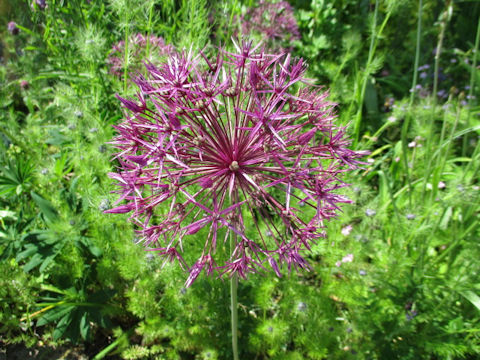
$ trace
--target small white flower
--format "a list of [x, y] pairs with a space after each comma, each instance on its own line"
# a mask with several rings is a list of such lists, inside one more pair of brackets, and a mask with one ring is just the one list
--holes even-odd
[[341, 262], [344, 263], [349, 263], [353, 261], [354, 257], [354, 255], [352, 254], [348, 254], [342, 258]]
[[365, 215], [369, 217], [376, 215], [376, 211], [372, 209], [366, 209], [365, 211]]
[[353, 228], [351, 225], [348, 225], [343, 228], [342, 228], [341, 232], [344, 236], [348, 236], [351, 232]]

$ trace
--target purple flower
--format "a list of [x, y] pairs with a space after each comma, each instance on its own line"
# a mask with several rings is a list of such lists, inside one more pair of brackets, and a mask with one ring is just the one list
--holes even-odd
[[353, 261], [354, 259], [354, 255], [352, 254], [347, 254], [340, 260], [335, 263], [336, 266], [339, 267], [344, 263], [349, 263]]
[[446, 98], [448, 95], [447, 91], [443, 89], [442, 89], [437, 92], [437, 96], [441, 98]]
[[407, 311], [405, 315], [406, 315], [406, 320], [409, 321], [414, 320], [412, 319], [418, 315], [418, 314], [416, 310], [411, 310], [413, 311]]
[[[162, 256], [164, 259], [164, 263], [162, 267], [164, 266], [167, 261], [172, 263], [176, 261], [177, 259], [180, 265], [183, 269], [186, 269], [186, 264], [179, 252], [177, 251], [175, 247], [171, 247], [169, 248], [151, 248], [147, 250], [152, 251], [158, 252], [157, 253], [157, 255]], [[202, 269], [205, 264], [207, 260], [203, 260], [202, 265]]]
[[30, 85], [28, 81], [24, 80], [21, 80], [20, 82], [20, 86], [22, 90], [26, 90], [28, 89]]
[[[129, 72], [133, 73], [138, 72], [143, 69], [143, 64], [142, 60], [149, 61], [153, 61], [158, 58], [159, 59], [171, 53], [174, 49], [172, 45], [166, 44], [163, 38], [154, 36], [147, 37], [139, 33], [138, 33], [129, 37], [128, 44], [129, 54], [128, 59], [132, 62], [128, 64]], [[107, 62], [110, 66], [110, 73], [120, 78], [124, 75], [125, 59], [125, 41], [122, 40], [113, 46]], [[141, 59], [147, 55], [147, 46], [148, 44], [150, 58]]]
[[418, 84], [414, 87], [416, 88], [412, 88], [408, 91], [410, 91], [410, 93], [417, 91], [422, 91], [423, 89], [422, 85], [420, 84]]
[[299, 312], [303, 312], [307, 310], [307, 304], [303, 302], [299, 302], [297, 305], [297, 309]]
[[13, 35], [18, 35], [20, 31], [17, 25], [14, 21], [10, 21], [7, 26], [8, 31]]
[[263, 39], [267, 39], [270, 48], [278, 48], [283, 45], [290, 49], [292, 41], [300, 39], [300, 34], [297, 22], [294, 16], [292, 6], [286, 1], [281, 1], [274, 3], [261, 0], [256, 7], [249, 9], [245, 15], [241, 17], [242, 33], [245, 36], [250, 36], [254, 33], [260, 34]]
[[115, 214], [127, 213], [133, 210], [133, 206], [130, 204], [127, 205], [122, 205], [115, 208], [110, 209], [105, 211], [105, 213], [117, 213]]
[[409, 220], [413, 220], [417, 217], [416, 216], [415, 214], [408, 213], [410, 214], [406, 214], [406, 219]]
[[107, 199], [102, 199], [102, 200], [98, 206], [98, 209], [103, 212], [104, 211], [108, 210], [111, 206], [110, 201]]
[[342, 235], [347, 236], [350, 234], [353, 229], [352, 225], [348, 225], [344, 227], [341, 230]]
[[[119, 150], [115, 157], [119, 165], [117, 172], [108, 175], [117, 182], [119, 197], [116, 207], [105, 212], [114, 213], [131, 212], [130, 220], [139, 227], [138, 233], [146, 247], [170, 261], [178, 260], [183, 267], [188, 268], [179, 253], [192, 253], [199, 259], [190, 267], [186, 287], [190, 286], [204, 269], [207, 274], [216, 273], [220, 276], [237, 274], [241, 277], [270, 267], [280, 277], [282, 267], [308, 270], [310, 266], [302, 253], [319, 239], [325, 237], [325, 222], [337, 216], [341, 204], [351, 202], [338, 192], [347, 185], [340, 179], [345, 172], [357, 168], [364, 153], [351, 150], [345, 129], [335, 123], [334, 105], [326, 100], [327, 94], [307, 85], [304, 76], [306, 65], [302, 59], [294, 60], [288, 55], [267, 54], [245, 41], [231, 53], [221, 48], [213, 59], [201, 54], [195, 57], [190, 53], [172, 53], [167, 61], [158, 66], [146, 62], [148, 77], [137, 76], [134, 80], [140, 90], [135, 100], [120, 99], [126, 110], [125, 120], [115, 127], [118, 133], [112, 144]], [[205, 240], [203, 248], [197, 249], [188, 236], [195, 234]], [[229, 237], [234, 244], [228, 254], [222, 254]], [[309, 211], [300, 211], [300, 203]], [[223, 264], [215, 264], [223, 258]]]
[[31, 8], [34, 9], [37, 7], [42, 10], [46, 8], [46, 0], [34, 0], [31, 5]]
[[376, 215], [376, 211], [372, 209], [368, 209], [368, 207], [365, 211], [365, 215], [368, 217], [372, 217]]

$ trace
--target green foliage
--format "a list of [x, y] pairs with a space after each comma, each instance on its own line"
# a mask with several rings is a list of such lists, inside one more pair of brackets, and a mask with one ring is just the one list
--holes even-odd
[[101, 290], [91, 293], [87, 292], [83, 287], [79, 289], [72, 287], [65, 289], [59, 289], [53, 286], [47, 286], [43, 285], [41, 289], [48, 292], [52, 295], [41, 296], [42, 302], [36, 305], [43, 308], [35, 314], [43, 313], [36, 323], [38, 327], [54, 322], [56, 325], [52, 335], [54, 341], [62, 337], [76, 343], [80, 337], [84, 340], [91, 340], [92, 334], [92, 324], [106, 328], [110, 327], [111, 323], [106, 315], [110, 309], [108, 303], [114, 293], [112, 290]]
[[187, 49], [192, 48], [198, 51], [203, 48], [206, 44], [210, 30], [209, 31], [208, 12], [207, 1], [205, 0], [191, 1], [183, 0], [181, 6], [178, 17], [181, 22], [179, 25], [179, 35], [176, 42], [179, 49], [185, 48]]
[[9, 161], [5, 167], [0, 167], [0, 170], [2, 174], [0, 177], [0, 195], [6, 194], [12, 196], [10, 195], [15, 195], [20, 196], [31, 187], [32, 176], [34, 168], [32, 163], [21, 158], [16, 161]]
[[[309, 78], [330, 88], [330, 99], [338, 103], [338, 125], [350, 123], [358, 149], [370, 150], [365, 165], [345, 181], [353, 186], [344, 192], [354, 200], [339, 218], [325, 225], [328, 237], [319, 241], [308, 256], [314, 270], [278, 279], [272, 275], [258, 274], [239, 284], [239, 346], [241, 359], [439, 359], [478, 358], [480, 351], [480, 292], [478, 270], [480, 225], [479, 210], [480, 124], [478, 98], [480, 77], [477, 33], [480, 8], [479, 3], [424, 1], [420, 18], [416, 1], [291, 1], [302, 36], [292, 47], [295, 56], [303, 56], [309, 64]], [[135, 33], [160, 36], [178, 49], [209, 50], [218, 45], [231, 46], [230, 38], [239, 32], [239, 19], [255, 1], [226, 2], [153, 0], [69, 1], [48, 0], [46, 9], [11, 0], [0, 7], [0, 291], [0, 331], [2, 345], [77, 342], [87, 344], [89, 358], [100, 359], [111, 355], [126, 359], [231, 359], [229, 284], [213, 278], [199, 278], [192, 288], [184, 289], [185, 273], [144, 251], [135, 241], [135, 229], [126, 222], [127, 215], [105, 215], [115, 201], [107, 174], [116, 165], [109, 142], [122, 115], [115, 93], [128, 94], [134, 91], [125, 75], [121, 80], [111, 75], [106, 61], [113, 45]], [[418, 56], [421, 69], [414, 72], [418, 17], [422, 21]], [[15, 36], [7, 32], [7, 23], [14, 19], [21, 32]], [[127, 45], [125, 72], [133, 61]], [[201, 245], [201, 232], [188, 240]], [[433, 49], [442, 49], [435, 65]], [[410, 93], [411, 83], [419, 85]]]
[[28, 342], [32, 335], [31, 323], [22, 317], [22, 314], [28, 314], [33, 309], [35, 299], [38, 294], [37, 289], [41, 280], [39, 279], [33, 279], [26, 274], [13, 259], [0, 262], [0, 286], [0, 301], [1, 305], [0, 320], [0, 329], [1, 333], [13, 342], [25, 341]]

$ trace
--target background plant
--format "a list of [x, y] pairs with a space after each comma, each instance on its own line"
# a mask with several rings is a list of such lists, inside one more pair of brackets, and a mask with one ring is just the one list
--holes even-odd
[[[318, 243], [309, 259], [315, 271], [280, 279], [266, 275], [241, 283], [239, 291], [239, 342], [245, 358], [306, 359], [390, 358], [395, 359], [476, 358], [479, 352], [478, 225], [478, 125], [478, 30], [479, 6], [478, 2], [396, 1], [289, 2], [300, 29], [300, 39], [292, 45], [295, 56], [303, 56], [310, 65], [307, 75], [330, 88], [330, 99], [338, 103], [339, 123], [344, 125], [357, 119], [358, 149], [370, 149], [369, 165], [345, 180], [354, 184], [347, 193], [356, 203], [345, 207], [340, 219], [327, 225], [328, 240]], [[134, 232], [123, 216], [111, 217], [102, 214], [114, 202], [109, 181], [112, 128], [122, 117], [114, 93], [134, 94], [135, 87], [108, 74], [107, 59], [112, 45], [136, 33], [158, 36], [178, 49], [203, 49], [208, 54], [215, 44], [226, 46], [237, 29], [234, 21], [255, 6], [253, 1], [224, 2], [211, 5], [206, 2], [49, 1], [9, 2], [1, 6], [0, 123], [0, 184], [1, 320], [2, 346], [9, 356], [22, 345], [42, 350], [77, 340], [77, 349], [91, 357], [229, 359], [228, 289], [220, 282], [201, 278], [186, 291], [179, 269], [162, 265], [133, 244]], [[16, 21], [18, 34], [8, 32], [8, 22]], [[436, 66], [434, 48], [441, 47]], [[418, 66], [414, 61], [418, 42]]]

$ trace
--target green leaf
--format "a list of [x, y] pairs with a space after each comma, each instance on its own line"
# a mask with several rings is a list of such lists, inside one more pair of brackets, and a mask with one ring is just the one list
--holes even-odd
[[49, 130], [49, 136], [46, 140], [45, 138], [45, 143], [50, 145], [59, 146], [67, 144], [71, 142], [71, 138], [68, 137], [62, 134], [59, 129], [53, 128]]
[[365, 98], [364, 102], [368, 113], [370, 114], [374, 114], [378, 113], [378, 97], [376, 89], [374, 84], [374, 80], [371, 76], [367, 83], [365, 94]]
[[61, 157], [57, 159], [55, 163], [54, 170], [55, 174], [59, 177], [62, 177], [71, 172], [73, 168], [73, 165], [69, 163], [68, 153], [64, 153]]
[[462, 162], [471, 162], [472, 160], [471, 158], [465, 157], [455, 157], [457, 158], [449, 159], [448, 161], [449, 163]]
[[50, 231], [45, 231], [37, 230], [30, 233], [23, 237], [23, 241], [30, 241], [24, 245], [25, 249], [17, 254], [16, 258], [17, 262], [24, 260], [32, 256], [28, 262], [24, 266], [24, 271], [28, 272], [40, 265], [39, 271], [44, 272], [46, 268], [62, 250], [66, 243], [66, 242], [56, 237], [54, 233]]
[[32, 198], [40, 209], [46, 220], [52, 221], [56, 220], [58, 217], [58, 212], [50, 202], [39, 195], [32, 191], [31, 190], [31, 194]]
[[55, 293], [65, 295], [66, 293], [66, 291], [55, 286], [48, 284], [42, 284], [41, 286], [41, 290], [46, 291], [54, 292]]
[[90, 324], [88, 320], [88, 314], [86, 311], [82, 316], [80, 322], [80, 331], [81, 337], [85, 340], [87, 340], [89, 336], [90, 332]]
[[53, 333], [53, 338], [55, 341], [62, 337], [66, 331], [72, 321], [73, 311], [72, 312], [68, 312], [58, 323]]
[[39, 265], [43, 263], [44, 259], [43, 258], [40, 254], [35, 254], [24, 266], [23, 268], [25, 272], [29, 272], [30, 271]]
[[74, 306], [57, 306], [50, 310], [43, 316], [37, 321], [37, 326], [42, 326], [57, 320], [64, 316], [68, 313], [74, 310]]
[[388, 181], [385, 174], [382, 170], [380, 170], [376, 173], [378, 173], [379, 181], [379, 189], [381, 206], [384, 206], [389, 200], [389, 190]]
[[443, 230], [446, 230], [449, 222], [452, 215], [453, 211], [451, 206], [449, 206], [445, 212], [443, 216], [439, 225], [439, 228]]
[[468, 300], [480, 311], [480, 297], [473, 292], [471, 291], [465, 291], [459, 293], [466, 298]]
[[80, 335], [80, 330], [79, 325], [81, 320], [80, 316], [84, 312], [78, 308], [74, 311], [72, 315], [72, 319], [63, 336], [70, 341], [75, 344], [77, 343]]
[[47, 266], [53, 261], [57, 254], [58, 253], [53, 253], [55, 254], [46, 257], [43, 261], [39, 268], [39, 272], [42, 273], [43, 273]]
[[86, 251], [90, 252], [90, 254], [97, 258], [101, 256], [103, 252], [102, 251], [99, 247], [95, 246], [90, 239], [85, 237], [82, 237], [77, 240], [77, 246], [83, 250]]
[[17, 254], [16, 259], [17, 262], [19, 262], [37, 253], [38, 251], [38, 247], [34, 244], [28, 244], [26, 245], [25, 246], [25, 250]]
[[15, 212], [7, 210], [0, 210], [0, 219], [10, 218], [14, 220], [16, 220], [17, 219], [16, 214]]

